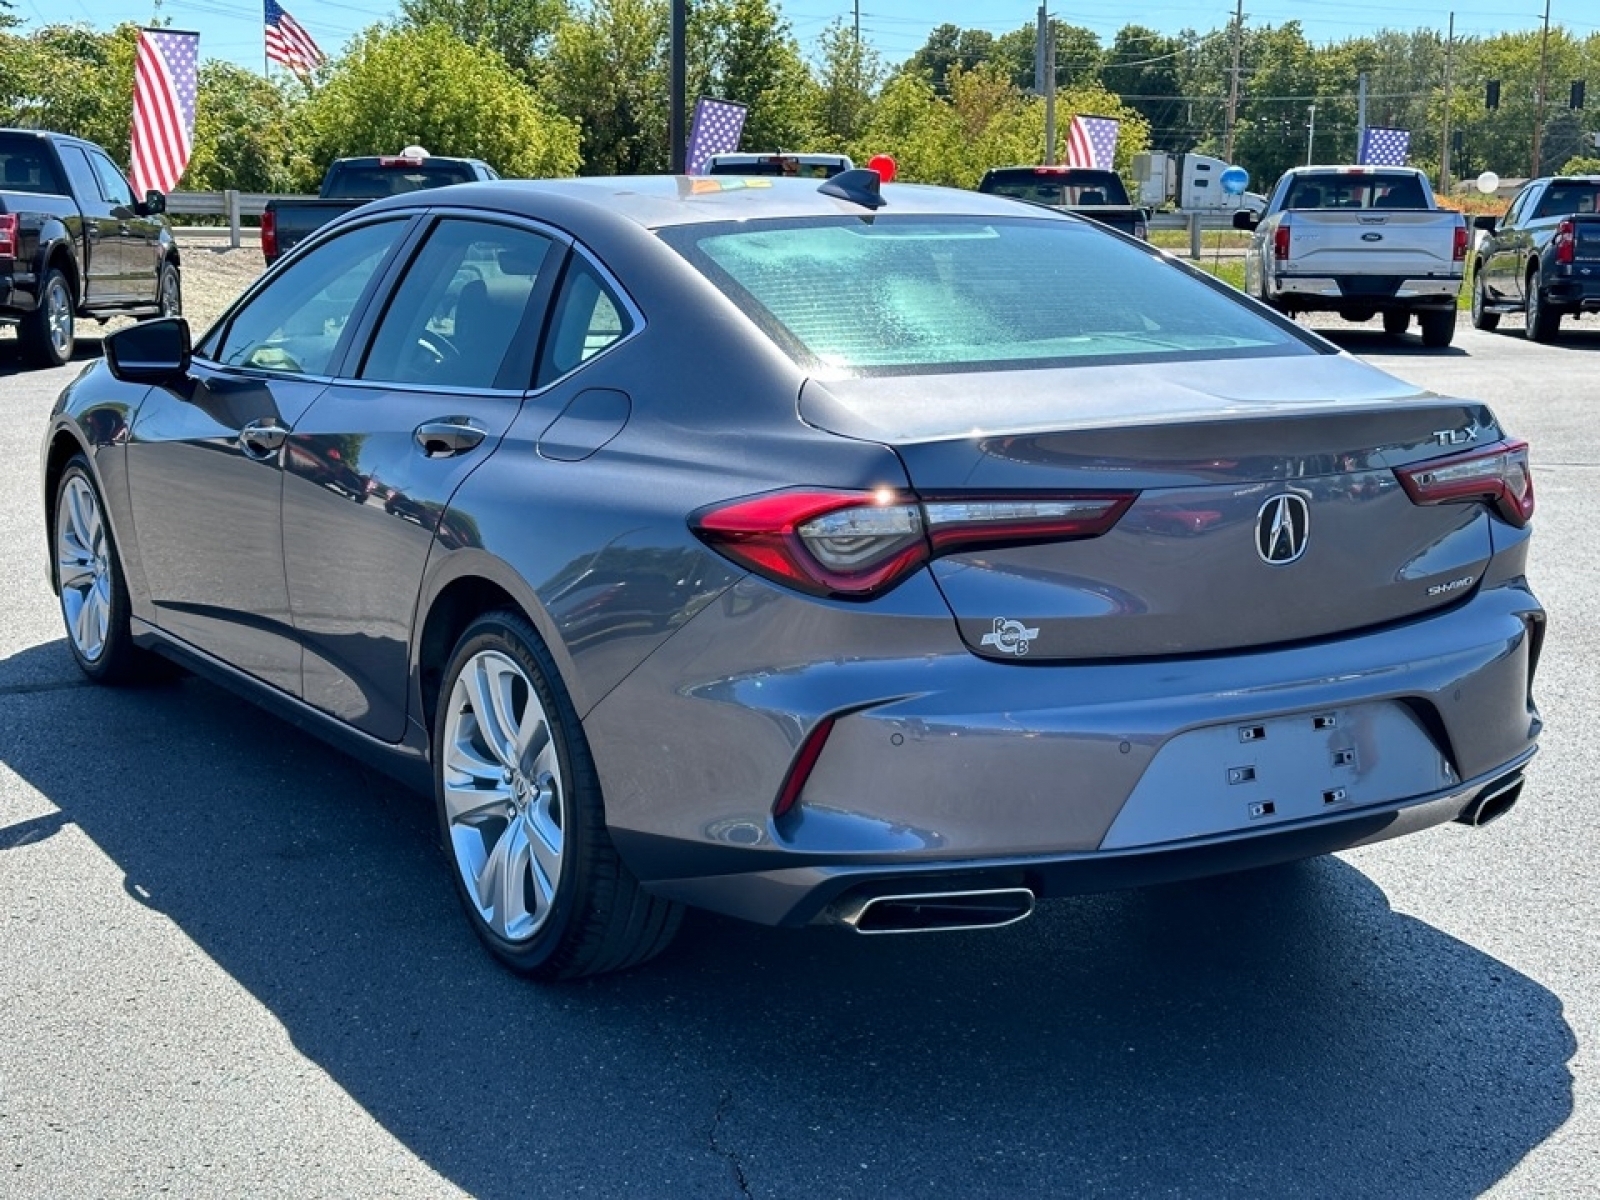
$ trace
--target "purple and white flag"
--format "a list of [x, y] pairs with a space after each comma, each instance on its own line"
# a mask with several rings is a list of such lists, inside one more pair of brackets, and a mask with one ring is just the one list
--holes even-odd
[[1119, 119], [1079, 115], [1072, 118], [1068, 131], [1067, 166], [1111, 170], [1120, 127]]
[[1358, 161], [1359, 165], [1404, 166], [1408, 158], [1410, 132], [1406, 130], [1382, 128], [1367, 128], [1363, 133]]
[[686, 173], [690, 175], [702, 174], [708, 158], [714, 154], [735, 152], [738, 148], [748, 107], [735, 102], [720, 100], [702, 96], [697, 99], [692, 121], [690, 138], [687, 149]]

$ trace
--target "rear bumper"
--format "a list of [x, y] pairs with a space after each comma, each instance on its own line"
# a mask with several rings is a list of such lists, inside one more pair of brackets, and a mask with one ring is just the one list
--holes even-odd
[[1556, 278], [1546, 283], [1545, 292], [1549, 302], [1569, 311], [1600, 311], [1600, 265], [1591, 268], [1596, 274], [1589, 278]]
[[1403, 308], [1450, 307], [1454, 305], [1462, 284], [1462, 277], [1420, 278], [1381, 276], [1342, 276], [1277, 274], [1269, 278], [1269, 296], [1302, 309], [1332, 309], [1361, 306], [1383, 309]]
[[[1543, 611], [1520, 578], [1489, 586], [1453, 608], [1401, 625], [1312, 644], [1209, 657], [1021, 665], [979, 659], [961, 645], [949, 621], [898, 619], [862, 643], [859, 611], [802, 601], [750, 580], [704, 611], [593, 709], [585, 720], [615, 843], [634, 874], [657, 893], [763, 923], [804, 924], [851, 887], [889, 880], [981, 880], [973, 886], [1009, 886], [1017, 877], [1042, 894], [1121, 887], [1327, 853], [1451, 820], [1487, 786], [1531, 757], [1541, 725], [1530, 691], [1543, 627]], [[771, 813], [803, 743], [825, 716], [834, 723], [793, 811], [776, 820]], [[1266, 744], [1247, 745], [1239, 731], [1260, 724]], [[1314, 722], [1336, 714], [1338, 728], [1315, 734]], [[1260, 768], [1236, 788], [1233, 770]], [[767, 665], [751, 668], [752, 646]]]

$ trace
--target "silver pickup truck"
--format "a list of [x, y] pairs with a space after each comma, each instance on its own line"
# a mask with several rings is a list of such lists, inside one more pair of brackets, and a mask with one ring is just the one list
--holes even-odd
[[1381, 313], [1387, 334], [1403, 334], [1416, 314], [1424, 346], [1443, 347], [1451, 343], [1470, 236], [1462, 214], [1437, 208], [1428, 178], [1419, 170], [1399, 167], [1315, 166], [1291, 169], [1279, 179], [1261, 215], [1242, 210], [1234, 213], [1234, 226], [1254, 233], [1245, 255], [1246, 292], [1284, 313], [1332, 311], [1353, 322], [1364, 322]]

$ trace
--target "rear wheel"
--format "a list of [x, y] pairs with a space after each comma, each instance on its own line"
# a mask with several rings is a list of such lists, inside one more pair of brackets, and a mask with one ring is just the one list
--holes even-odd
[[180, 316], [182, 312], [181, 293], [181, 282], [178, 268], [170, 261], [165, 261], [162, 266], [158, 280], [158, 309], [160, 317], [173, 317]]
[[1434, 348], [1448, 347], [1453, 340], [1458, 312], [1454, 308], [1443, 310], [1427, 310], [1418, 314], [1421, 336], [1424, 346]]
[[445, 671], [434, 731], [435, 784], [442, 838], [468, 920], [487, 949], [513, 970], [544, 980], [569, 979], [633, 966], [658, 954], [669, 943], [681, 920], [682, 906], [647, 894], [621, 862], [607, 833], [598, 778], [577, 716], [538, 634], [520, 614], [498, 611], [479, 618], [463, 634]]
[[60, 366], [70, 361], [75, 347], [75, 300], [70, 282], [58, 268], [50, 267], [45, 272], [35, 309], [20, 320], [18, 327], [19, 346], [24, 361], [30, 365], [47, 367]]
[[1529, 271], [1526, 284], [1525, 331], [1527, 338], [1536, 342], [1545, 343], [1554, 340], [1558, 333], [1561, 317], [1560, 311], [1549, 304], [1543, 292], [1537, 268]]
[[1500, 314], [1488, 311], [1488, 302], [1482, 272], [1482, 264], [1474, 268], [1471, 298], [1471, 321], [1474, 328], [1487, 332], [1492, 332], [1498, 328], [1500, 321]]
[[1410, 313], [1404, 310], [1388, 310], [1383, 313], [1383, 325], [1385, 333], [1391, 336], [1399, 336], [1405, 334], [1410, 324]]

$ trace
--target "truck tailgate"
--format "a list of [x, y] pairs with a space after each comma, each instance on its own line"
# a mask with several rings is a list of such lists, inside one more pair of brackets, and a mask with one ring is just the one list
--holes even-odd
[[1461, 215], [1451, 211], [1362, 209], [1349, 211], [1325, 210], [1294, 210], [1284, 215], [1283, 222], [1290, 230], [1288, 259], [1277, 262], [1277, 272], [1306, 276], [1460, 277], [1463, 263], [1455, 257], [1456, 230], [1463, 227]]

